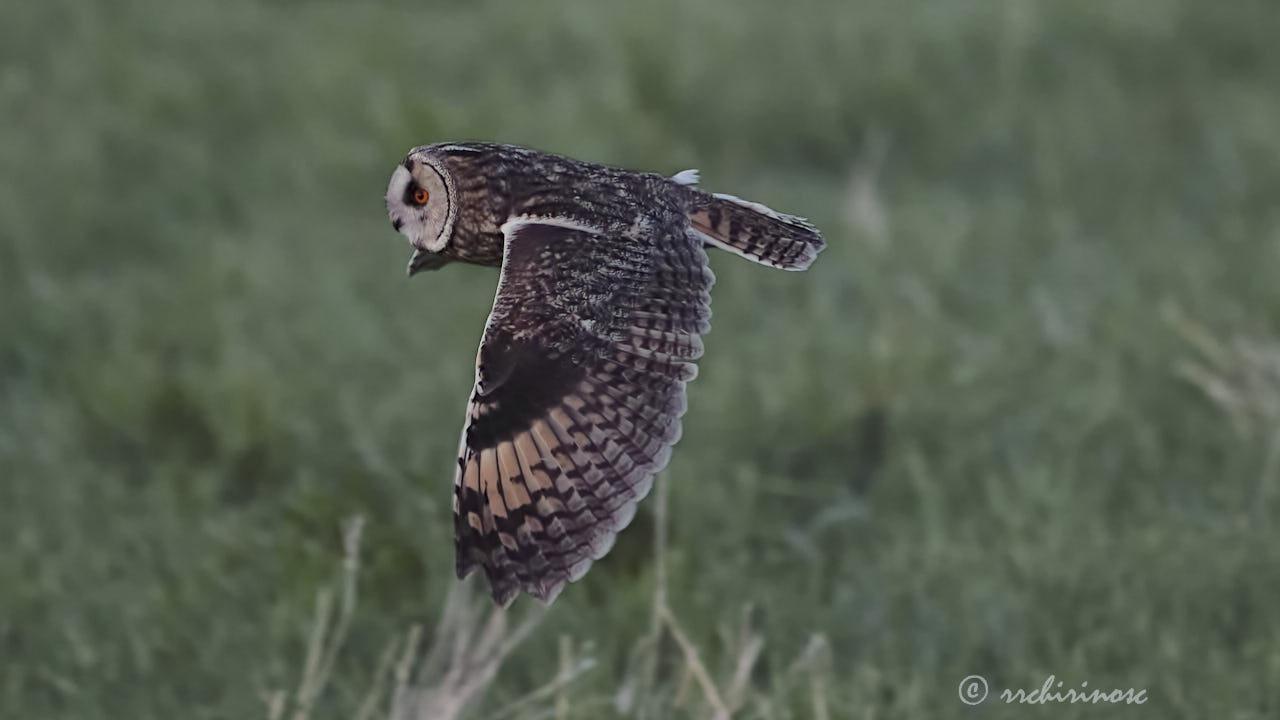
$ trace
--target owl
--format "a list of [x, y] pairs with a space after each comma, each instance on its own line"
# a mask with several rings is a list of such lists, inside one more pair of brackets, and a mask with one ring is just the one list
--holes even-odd
[[410, 276], [454, 262], [500, 267], [495, 300], [483, 331], [458, 454], [453, 504], [457, 575], [461, 579], [482, 567], [498, 605], [507, 606], [522, 590], [547, 604], [606, 554], [671, 456], [686, 408], [686, 384], [695, 377], [709, 323], [712, 275], [705, 248], [714, 247], [783, 270], [806, 270], [826, 244], [817, 229], [802, 219], [729, 195], [698, 190], [698, 173], [690, 169], [672, 176], [630, 171], [503, 144], [444, 143], [413, 148], [391, 175], [385, 198], [389, 220], [414, 248], [407, 270]]

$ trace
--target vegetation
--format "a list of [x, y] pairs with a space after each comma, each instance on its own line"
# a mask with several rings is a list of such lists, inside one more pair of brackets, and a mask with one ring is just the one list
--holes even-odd
[[[741, 718], [920, 718], [966, 716], [956, 686], [969, 674], [989, 680], [992, 717], [1275, 718], [1280, 713], [1280, 19], [1273, 2], [9, 2], [0, 7], [0, 718], [266, 718], [295, 694], [313, 627], [330, 627], [347, 606], [341, 649], [309, 716], [352, 718], [378, 682], [394, 686], [407, 631], [419, 624], [427, 648], [454, 581], [450, 512], [452, 460], [495, 273], [460, 266], [405, 279], [409, 249], [389, 227], [381, 203], [388, 172], [411, 145], [449, 139], [503, 140], [604, 162], [670, 173], [699, 166], [705, 185], [810, 217], [831, 246], [807, 274], [715, 256], [715, 328], [692, 390], [684, 437], [662, 482], [669, 495], [664, 523], [649, 501], [607, 559], [540, 616], [524, 641], [505, 652], [467, 717], [709, 717], [716, 711], [706, 679]], [[1004, 705], [998, 690], [1039, 688], [1050, 673], [1069, 687], [1146, 688], [1145, 706]], [[348, 517], [363, 517], [356, 603], [328, 605], [332, 622], [315, 624], [316, 589], [332, 589]], [[739, 693], [731, 692], [738, 665], [750, 659]], [[526, 597], [504, 633], [534, 609]]]

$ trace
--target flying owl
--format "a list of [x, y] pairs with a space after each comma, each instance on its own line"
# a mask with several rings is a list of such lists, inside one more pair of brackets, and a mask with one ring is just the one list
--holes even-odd
[[459, 450], [453, 504], [458, 578], [483, 567], [498, 605], [508, 606], [521, 589], [549, 605], [568, 582], [576, 581], [611, 548], [617, 533], [628, 525], [681, 434], [687, 383], [695, 377], [710, 319], [710, 289], [714, 280], [704, 248], [711, 246], [784, 270], [806, 270], [826, 243], [807, 221], [730, 195], [702, 192], [693, 169], [669, 177], [615, 168], [497, 143], [445, 143], [413, 148], [392, 174], [385, 197], [389, 219], [415, 248], [407, 270], [410, 276], [455, 262], [501, 267], [495, 301], [483, 332]]

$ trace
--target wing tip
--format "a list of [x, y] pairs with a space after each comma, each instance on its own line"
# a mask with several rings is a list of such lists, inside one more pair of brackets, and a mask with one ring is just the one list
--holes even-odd
[[496, 605], [505, 610], [511, 606], [520, 592], [520, 588], [518, 584], [505, 584], [491, 583], [491, 595]]
[[801, 256], [797, 258], [789, 264], [784, 265], [780, 264], [775, 266], [781, 269], [791, 272], [800, 272], [808, 270], [816, 260], [819, 254], [826, 249], [826, 243], [824, 241], [818, 244], [809, 246]]
[[618, 507], [610, 518], [596, 527], [597, 532], [587, 541], [587, 553], [566, 567], [534, 577], [520, 577], [516, 574], [480, 561], [474, 557], [460, 553], [457, 565], [458, 580], [464, 580], [483, 567], [490, 586], [490, 593], [496, 605], [508, 609], [523, 591], [544, 606], [551, 606], [568, 585], [580, 581], [594, 565], [612, 550], [620, 533], [634, 521], [640, 504], [651, 491], [658, 475], [668, 464], [671, 454], [671, 446], [667, 445], [656, 458], [650, 469], [646, 469], [633, 487], [634, 498]]
[[564, 579], [555, 579], [550, 582], [525, 589], [529, 594], [545, 607], [551, 606], [561, 593], [567, 584]]

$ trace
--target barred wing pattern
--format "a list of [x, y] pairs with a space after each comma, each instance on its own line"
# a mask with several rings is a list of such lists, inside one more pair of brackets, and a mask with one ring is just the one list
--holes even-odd
[[497, 293], [477, 357], [476, 379], [461, 443], [454, 504], [458, 576], [463, 579], [480, 566], [489, 578], [495, 602], [507, 606], [522, 589], [547, 604], [609, 550], [617, 533], [628, 524], [679, 437], [686, 404], [685, 384], [697, 374], [693, 361], [703, 353], [700, 335], [709, 329], [711, 274], [701, 240], [683, 224], [646, 228], [642, 222], [616, 236], [568, 219], [522, 218], [506, 223], [504, 259]]

